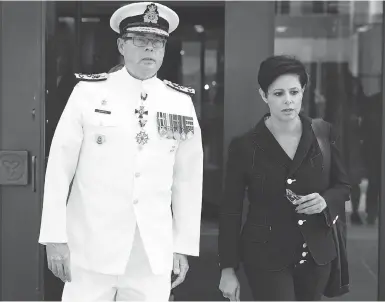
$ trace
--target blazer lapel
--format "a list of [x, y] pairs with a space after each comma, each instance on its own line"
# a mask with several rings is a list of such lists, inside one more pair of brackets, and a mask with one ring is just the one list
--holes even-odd
[[253, 130], [252, 135], [252, 141], [254, 148], [258, 148], [264, 152], [266, 157], [272, 161], [276, 162], [282, 166], [289, 168], [291, 161], [289, 157], [281, 147], [272, 134], [268, 129], [265, 124], [265, 118], [262, 118], [260, 122], [256, 126]]
[[301, 165], [303, 161], [307, 155], [310, 149], [313, 144], [315, 138], [312, 130], [311, 123], [311, 119], [305, 116], [300, 115], [300, 117], [302, 121], [302, 135], [294, 157], [290, 165], [289, 173], [289, 177], [295, 173]]

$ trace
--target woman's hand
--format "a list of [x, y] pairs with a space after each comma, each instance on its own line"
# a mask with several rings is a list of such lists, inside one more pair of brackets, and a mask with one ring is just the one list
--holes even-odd
[[230, 301], [240, 301], [240, 285], [237, 277], [233, 268], [226, 268], [222, 270], [222, 272], [219, 287], [223, 295], [223, 297], [230, 299]]
[[298, 205], [296, 208], [296, 212], [298, 213], [310, 215], [320, 213], [324, 210], [327, 206], [326, 202], [322, 196], [317, 193], [312, 193], [312, 194], [301, 196], [301, 198], [293, 202], [293, 204]]

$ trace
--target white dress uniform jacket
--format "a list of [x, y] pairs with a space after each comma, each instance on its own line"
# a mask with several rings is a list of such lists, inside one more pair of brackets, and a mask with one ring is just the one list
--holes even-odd
[[[109, 75], [105, 81], [93, 82], [81, 81], [75, 87], [58, 124], [52, 143], [46, 172], [43, 208], [39, 242], [43, 244], [50, 243], [68, 243], [73, 264], [96, 272], [117, 275], [123, 274], [129, 258], [135, 230], [137, 224], [153, 273], [160, 274], [172, 270], [173, 252], [195, 256], [199, 255], [201, 205], [202, 199], [203, 155], [200, 129], [192, 101], [189, 95], [173, 89], [157, 78], [141, 81], [134, 78], [124, 68]], [[193, 117], [194, 125], [194, 134], [192, 138], [182, 141], [160, 137], [157, 122], [157, 112], [161, 112]], [[135, 110], [139, 108], [141, 91], [148, 93], [146, 104], [148, 122], [144, 128], [150, 138], [141, 149], [135, 138], [140, 129]], [[72, 191], [68, 192], [73, 179]], [[101, 113], [94, 110], [111, 113]]]

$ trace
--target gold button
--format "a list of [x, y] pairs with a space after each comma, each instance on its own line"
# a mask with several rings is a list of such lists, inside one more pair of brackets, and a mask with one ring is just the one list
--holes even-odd
[[136, 174], [135, 172], [135, 177], [138, 177], [136, 178], [140, 177], [141, 174], [138, 172]]
[[305, 242], [303, 245], [303, 248], [306, 248], [307, 246], [307, 244]]
[[307, 252], [303, 252], [302, 255], [304, 258], [307, 254]]
[[139, 202], [138, 199], [135, 199], [133, 202], [133, 204], [137, 204]]

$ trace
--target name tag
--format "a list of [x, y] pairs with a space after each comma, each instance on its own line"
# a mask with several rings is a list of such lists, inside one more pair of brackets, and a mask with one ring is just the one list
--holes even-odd
[[98, 109], [95, 109], [95, 112], [105, 114], [111, 114], [111, 111], [102, 110]]

